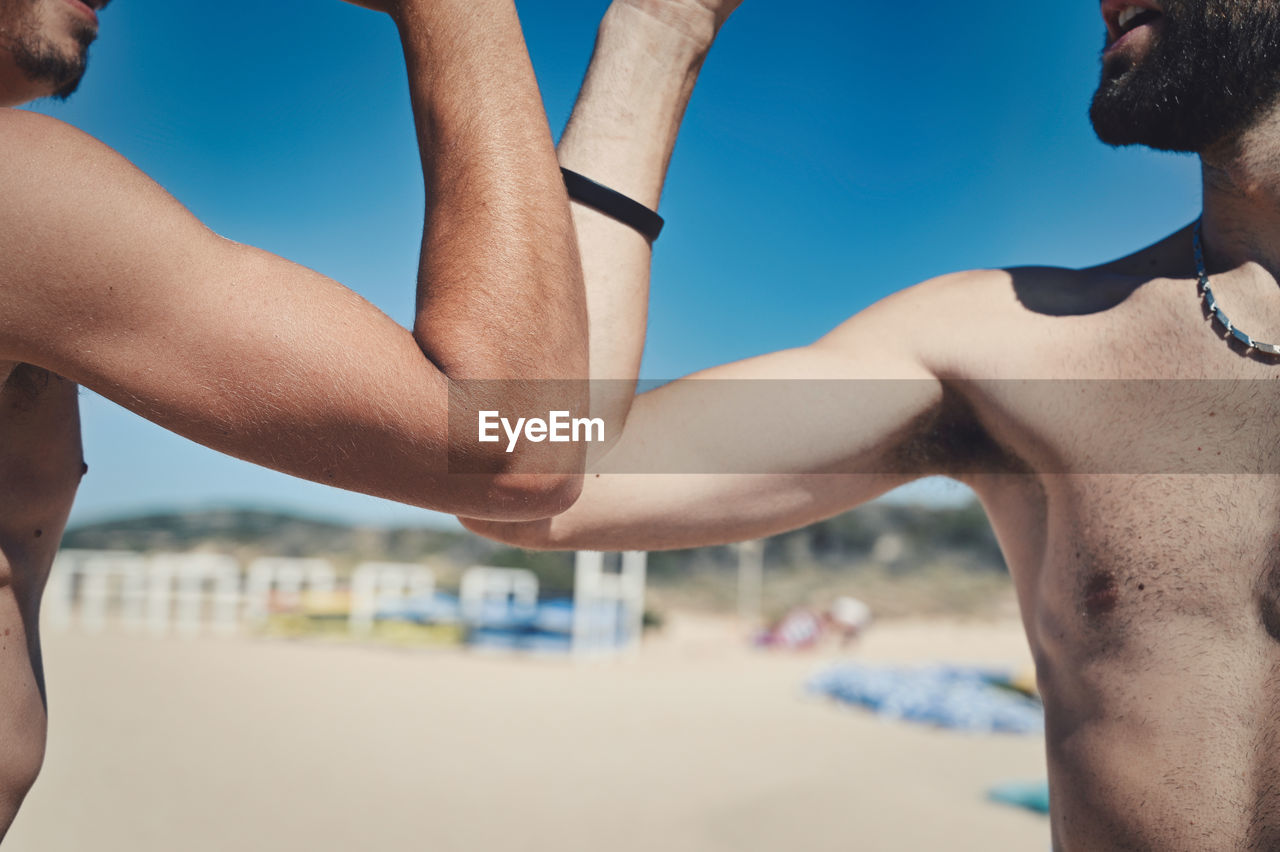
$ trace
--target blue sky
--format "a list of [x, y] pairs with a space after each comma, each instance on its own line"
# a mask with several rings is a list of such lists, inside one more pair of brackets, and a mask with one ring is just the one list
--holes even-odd
[[[1033, 16], [989, 0], [916, 6], [819, 0], [801, 6], [746, 0], [709, 57], [682, 133], [661, 211], [669, 223], [656, 248], [650, 334], [643, 375], [666, 380], [706, 366], [810, 341], [877, 298], [926, 278], [958, 269], [1026, 264], [1089, 266], [1149, 243], [1193, 219], [1199, 208], [1198, 166], [1193, 158], [1106, 148], [1095, 140], [1086, 118], [1104, 32], [1097, 3], [1038, 4]], [[310, 266], [352, 287], [405, 325], [410, 324], [423, 201], [402, 60], [391, 21], [335, 0], [223, 1], [213, 4], [115, 0], [105, 12], [85, 83], [68, 104], [42, 103], [35, 108], [74, 124], [124, 153], [220, 233]], [[82, 405], [89, 465], [72, 523], [151, 509], [237, 503], [292, 508], [374, 524], [427, 520], [425, 513], [261, 470], [188, 443], [86, 392]], [[605, 1], [518, 3], [553, 130], [558, 134], [570, 111]]]

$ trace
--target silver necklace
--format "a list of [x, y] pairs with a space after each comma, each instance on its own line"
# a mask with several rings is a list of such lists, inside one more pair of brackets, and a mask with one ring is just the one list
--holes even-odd
[[1280, 346], [1255, 340], [1249, 335], [1234, 325], [1217, 304], [1211, 288], [1203, 257], [1202, 228], [1202, 220], [1197, 220], [1193, 234], [1193, 245], [1198, 277], [1198, 287], [1204, 304], [1210, 315], [1222, 325], [1226, 332], [1244, 345], [1248, 349], [1254, 349], [1272, 355], [1280, 356]]

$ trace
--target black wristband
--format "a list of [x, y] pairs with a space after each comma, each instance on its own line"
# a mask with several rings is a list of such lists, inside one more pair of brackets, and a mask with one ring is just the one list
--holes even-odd
[[560, 168], [570, 198], [595, 209], [638, 231], [651, 244], [657, 239], [664, 225], [663, 218], [643, 204], [571, 170]]

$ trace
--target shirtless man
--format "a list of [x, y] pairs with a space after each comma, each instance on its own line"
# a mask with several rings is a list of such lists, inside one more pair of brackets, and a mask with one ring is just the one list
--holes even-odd
[[[582, 379], [587, 367], [586, 304], [572, 214], [512, 0], [359, 0], [358, 5], [393, 16], [402, 38], [425, 175], [427, 204], [415, 326], [412, 334], [338, 283], [275, 256], [219, 238], [113, 151], [60, 122], [29, 112], [0, 108], [0, 469], [0, 834], [2, 838], [42, 763], [47, 719], [37, 622], [40, 595], [84, 467], [77, 415], [76, 382], [207, 446], [292, 474], [429, 508], [514, 520], [544, 517], [570, 503], [580, 488], [581, 447], [566, 444], [535, 448], [566, 472], [557, 476], [529, 476], [530, 457], [494, 449], [490, 475], [450, 475], [446, 449], [450, 387], [461, 379]], [[74, 90], [107, 0], [0, 0], [0, 107]], [[505, 384], [514, 401], [579, 408], [586, 400], [561, 387], [550, 401], [537, 382]], [[608, 162], [584, 156], [582, 169], [608, 173]]]
[[[433, 509], [508, 521], [545, 517], [568, 506], [580, 491], [584, 448], [574, 443], [523, 445], [513, 453], [448, 428], [480, 408], [586, 411], [587, 355], [636, 372], [644, 324], [630, 321], [587, 345], [586, 316], [620, 317], [646, 295], [651, 243], [632, 227], [566, 197], [560, 164], [654, 207], [705, 48], [736, 0], [717, 10], [679, 0], [619, 0], [609, 11], [571, 122], [554, 151], [512, 0], [350, 0], [393, 17], [401, 33], [426, 180], [427, 206], [415, 328], [410, 334], [341, 285], [279, 258], [219, 238], [114, 152], [63, 124], [35, 114], [0, 108], [0, 401], [0, 840], [39, 771], [45, 747], [46, 707], [37, 624], [40, 596], [84, 466], [77, 419], [77, 383], [208, 446], [288, 473]], [[0, 0], [0, 107], [75, 89], [106, 0]], [[604, 391], [589, 400], [591, 414], [620, 420], [632, 394]]]
[[[921, 475], [949, 475], [972, 487], [991, 519], [1013, 576], [1045, 703], [1054, 847], [1061, 850], [1280, 850], [1280, 449], [1275, 430], [1280, 360], [1230, 334], [1199, 293], [1192, 226], [1132, 255], [1086, 270], [1041, 268], [971, 271], [924, 282], [869, 307], [811, 345], [708, 370], [637, 397], [612, 448], [590, 468], [583, 495], [569, 511], [550, 520], [516, 524], [466, 521], [482, 534], [532, 548], [657, 549], [708, 545], [766, 536], [835, 515]], [[1203, 243], [1207, 273], [1218, 308], [1261, 342], [1280, 339], [1280, 5], [1267, 0], [1103, 0], [1108, 42], [1091, 116], [1102, 142], [1198, 153], [1203, 163]], [[630, 380], [627, 363], [592, 360], [594, 377]], [[639, 322], [642, 305], [623, 316]]]

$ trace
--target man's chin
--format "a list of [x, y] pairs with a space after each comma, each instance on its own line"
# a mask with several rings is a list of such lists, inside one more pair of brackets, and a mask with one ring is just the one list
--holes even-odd
[[1127, 63], [1114, 62], [1104, 66], [1103, 78], [1090, 105], [1089, 116], [1094, 132], [1100, 141], [1111, 147], [1141, 146], [1168, 152], [1195, 153], [1197, 144], [1180, 118], [1156, 106], [1164, 101], [1163, 92], [1141, 73], [1143, 69]]
[[87, 68], [87, 57], [86, 53], [72, 54], [64, 54], [54, 51], [46, 50], [14, 55], [19, 69], [29, 81], [42, 89], [40, 96], [63, 100], [71, 96], [79, 87]]
[[1118, 147], [1144, 144], [1140, 124], [1135, 121], [1132, 111], [1124, 102], [1123, 98], [1115, 90], [1118, 81], [1112, 79], [1104, 79], [1094, 97], [1089, 109], [1089, 118], [1095, 134], [1100, 141], [1109, 146]]
[[57, 87], [49, 96], [56, 100], [65, 101], [73, 95], [78, 89], [84, 77], [84, 68], [70, 79]]
[[1100, 86], [1089, 110], [1092, 126], [1100, 142], [1113, 147], [1140, 146], [1163, 152], [1199, 155], [1245, 132], [1263, 113], [1247, 105], [1235, 104], [1224, 98], [1198, 98], [1180, 89], [1134, 85], [1141, 81], [1130, 79]]
[[1090, 119], [1097, 138], [1103, 143], [1112, 147], [1140, 146], [1164, 152], [1196, 154], [1201, 151], [1205, 143], [1189, 134], [1179, 123], [1161, 115], [1147, 115], [1128, 109], [1100, 109], [1095, 106], [1090, 112]]

